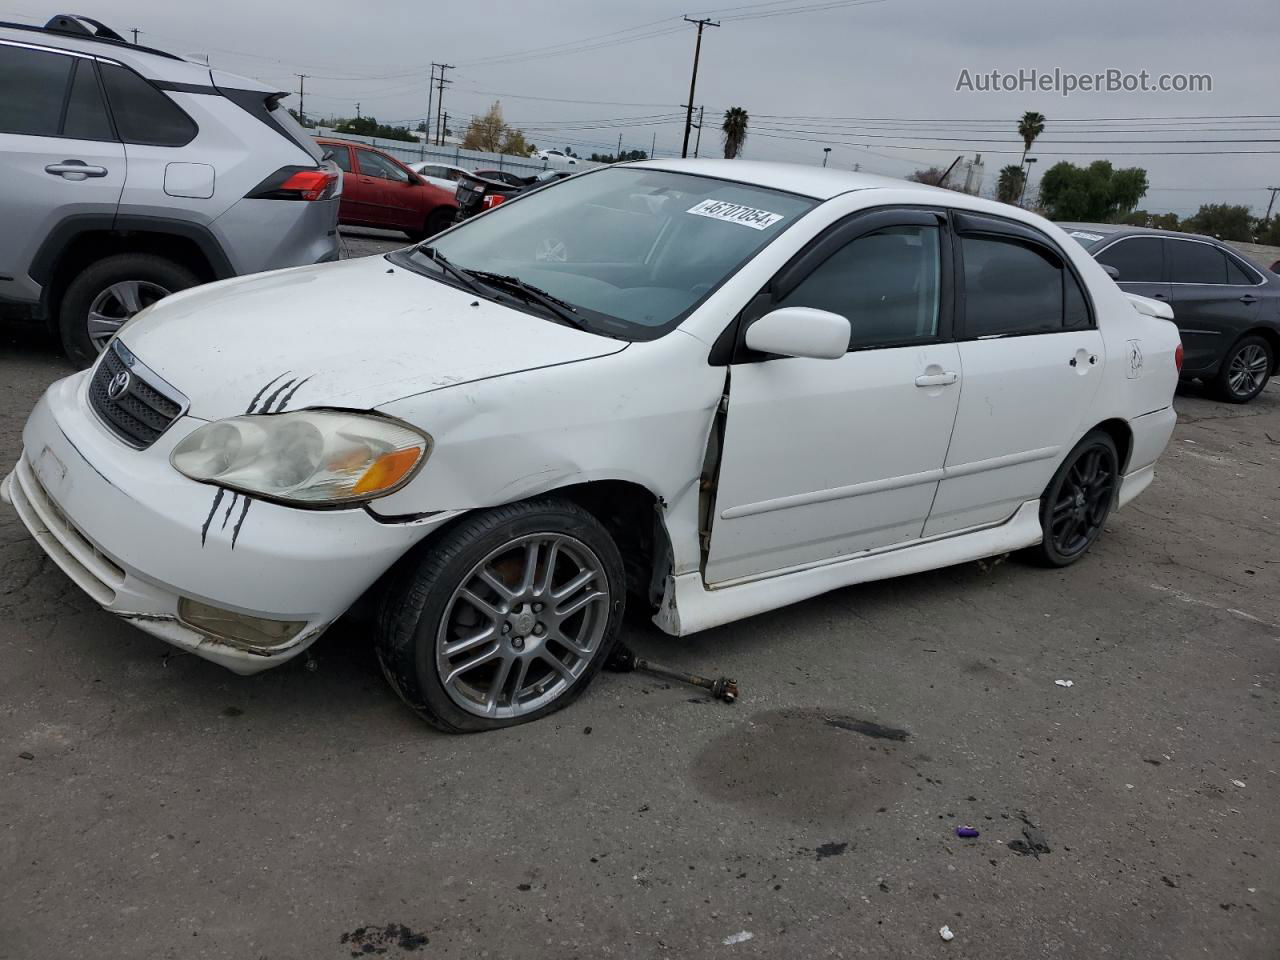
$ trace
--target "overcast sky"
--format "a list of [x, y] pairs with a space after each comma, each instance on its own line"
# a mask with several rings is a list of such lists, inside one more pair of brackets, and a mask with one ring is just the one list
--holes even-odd
[[[1269, 184], [1280, 185], [1280, 142], [1171, 144], [1151, 140], [1280, 140], [1280, 3], [1275, 0], [969, 0], [963, 3], [940, 0], [790, 0], [698, 8], [662, 0], [643, 5], [601, 0], [463, 3], [311, 0], [303, 5], [223, 0], [215, 4], [186, 4], [163, 0], [75, 0], [74, 12], [96, 17], [120, 31], [139, 28], [141, 42], [181, 53], [206, 52], [215, 66], [298, 90], [297, 72], [307, 73], [307, 114], [372, 114], [385, 121], [417, 123], [427, 112], [426, 80], [432, 60], [454, 64], [444, 105], [454, 119], [478, 113], [500, 98], [506, 117], [541, 146], [570, 146], [581, 155], [623, 147], [648, 150], [655, 132], [658, 155], [678, 154], [696, 30], [681, 15], [709, 15], [723, 22], [704, 36], [696, 102], [706, 105], [703, 155], [720, 150], [719, 119], [727, 106], [741, 106], [752, 116], [746, 157], [820, 164], [827, 145], [832, 165], [900, 176], [929, 165], [947, 166], [958, 154], [984, 153], [988, 191], [1002, 165], [1019, 160], [1016, 119], [1025, 109], [1039, 110], [1049, 122], [1034, 150], [1038, 173], [1061, 158], [1083, 163], [1105, 155], [1118, 166], [1144, 166], [1152, 186], [1142, 207], [1188, 214], [1205, 202], [1247, 203], [1262, 214]], [[1210, 74], [1212, 93], [991, 93], [955, 91], [959, 75], [1022, 69], [1091, 73], [1113, 68], [1130, 72]], [[44, 8], [34, 0], [0, 0], [0, 16], [24, 22], [42, 22], [63, 7]], [[1255, 154], [1185, 156], [1175, 151], [1248, 151]], [[1099, 124], [1099, 118], [1145, 118]]]

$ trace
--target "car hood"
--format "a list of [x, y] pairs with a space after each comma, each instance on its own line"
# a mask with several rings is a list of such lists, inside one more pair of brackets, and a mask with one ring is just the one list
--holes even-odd
[[272, 399], [271, 410], [321, 405], [366, 410], [407, 396], [531, 369], [585, 360], [618, 352], [628, 344], [568, 327], [493, 302], [397, 266], [378, 256], [237, 278], [178, 293], [151, 307], [121, 330], [120, 339], [141, 362], [189, 398], [192, 416], [211, 420], [261, 409]]

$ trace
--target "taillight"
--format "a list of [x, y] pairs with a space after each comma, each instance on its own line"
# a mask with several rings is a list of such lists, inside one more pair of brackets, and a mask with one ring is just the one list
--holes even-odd
[[318, 201], [332, 198], [337, 192], [340, 176], [335, 170], [288, 166], [278, 170], [259, 184], [248, 196], [257, 199], [273, 199], [303, 201]]
[[1184, 359], [1184, 349], [1182, 344], [1180, 341], [1176, 348], [1174, 356], [1176, 369], [1180, 372], [1182, 368]]
[[483, 199], [482, 204], [484, 209], [490, 209], [504, 202], [508, 198], [501, 194], [488, 194]]

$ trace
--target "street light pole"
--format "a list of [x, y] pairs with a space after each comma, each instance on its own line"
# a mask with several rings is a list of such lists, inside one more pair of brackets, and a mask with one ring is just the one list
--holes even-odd
[[828, 147], [824, 147], [823, 150], [824, 154], [822, 166], [825, 168], [828, 164], [829, 155], [832, 148]]
[[721, 23], [707, 19], [694, 19], [684, 16], [684, 20], [697, 25], [697, 35], [689, 95], [688, 101], [686, 105], [686, 117], [681, 157], [685, 158], [688, 154], [688, 148], [692, 123], [692, 113], [694, 101], [702, 35], [704, 27], [708, 26], [719, 27]]
[[1038, 161], [1038, 158], [1030, 157], [1025, 157], [1024, 162], [1025, 170], [1022, 172], [1024, 177], [1019, 196], [1018, 202], [1018, 206], [1022, 206], [1025, 195], [1026, 189], [1030, 176], [1030, 165]]

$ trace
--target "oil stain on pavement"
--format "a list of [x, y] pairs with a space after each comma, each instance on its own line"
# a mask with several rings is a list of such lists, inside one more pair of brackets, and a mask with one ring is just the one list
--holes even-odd
[[749, 719], [711, 741], [697, 757], [692, 774], [693, 783], [706, 795], [757, 815], [805, 824], [841, 824], [852, 818], [872, 815], [906, 789], [916, 775], [912, 762], [914, 755], [904, 744], [911, 738], [908, 731], [830, 711], [809, 708], [772, 710], [755, 713]]

